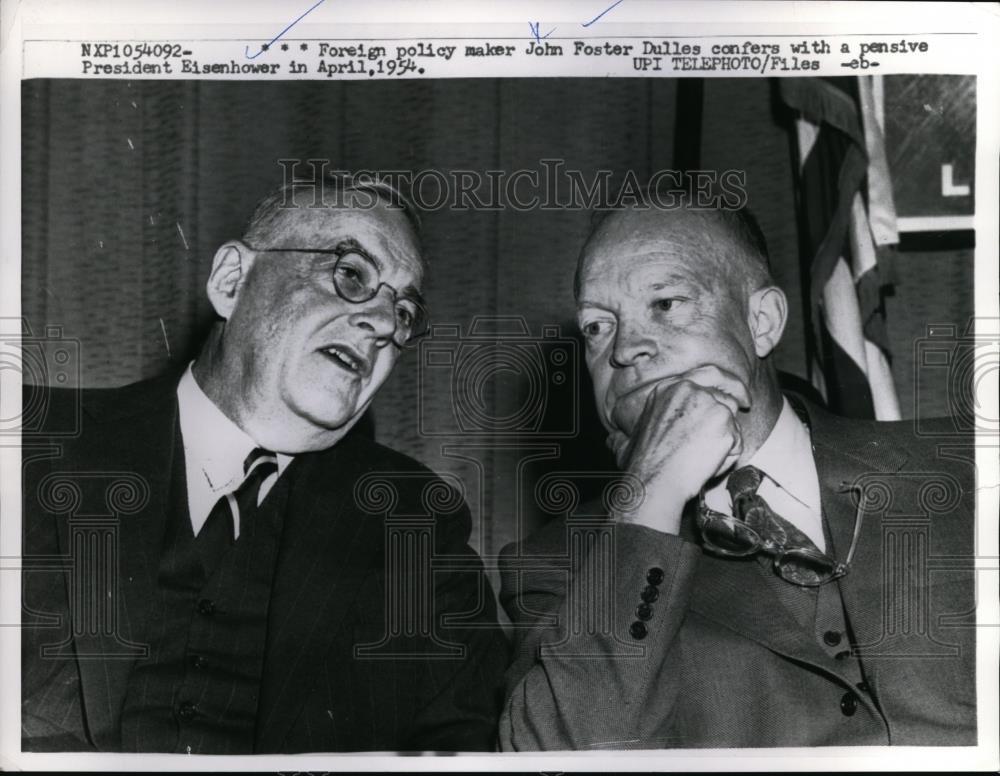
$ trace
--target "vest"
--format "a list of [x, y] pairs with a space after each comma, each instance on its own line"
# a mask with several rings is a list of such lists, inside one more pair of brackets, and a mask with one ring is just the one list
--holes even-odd
[[155, 606], [158, 616], [149, 618], [150, 630], [144, 637], [150, 648], [148, 657], [136, 662], [129, 678], [122, 714], [121, 737], [123, 751], [230, 754], [252, 754], [267, 631], [268, 609], [288, 491], [288, 472], [277, 480], [252, 520], [241, 523], [240, 536], [211, 576], [206, 576], [197, 551], [188, 508], [183, 446], [179, 428], [175, 430], [170, 496], [162, 549], [159, 559]]
[[[865, 695], [878, 707], [877, 699], [871, 697], [871, 690], [866, 680], [864, 663], [852, 652], [852, 645], [855, 641], [853, 631], [843, 603], [840, 579], [814, 588], [793, 585], [783, 580], [772, 570], [773, 560], [762, 554], [756, 557], [770, 587], [779, 601], [795, 618], [803, 629], [803, 637], [813, 639], [827, 655], [838, 662], [841, 672], [849, 678], [853, 686], [846, 688], [840, 700], [840, 709], [847, 725], [858, 711], [860, 695]], [[826, 512], [824, 508], [822, 522], [827, 548], [833, 546]]]

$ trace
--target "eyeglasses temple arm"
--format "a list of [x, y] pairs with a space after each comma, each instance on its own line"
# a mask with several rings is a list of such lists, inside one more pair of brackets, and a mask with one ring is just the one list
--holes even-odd
[[852, 539], [844, 566], [847, 567], [851, 564], [859, 540], [864, 513], [864, 494], [861, 486], [850, 486], [847, 490], [854, 491], [858, 497], [855, 519], [854, 531]]

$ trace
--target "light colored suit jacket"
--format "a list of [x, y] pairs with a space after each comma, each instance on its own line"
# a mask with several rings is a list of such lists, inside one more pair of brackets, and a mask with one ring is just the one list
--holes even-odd
[[[848, 575], [836, 583], [849, 627], [837, 651], [789, 605], [785, 584], [760, 559], [726, 560], [705, 554], [691, 531], [689, 514], [681, 536], [605, 521], [558, 520], [521, 545], [509, 545], [503, 552], [501, 600], [515, 625], [516, 658], [507, 675], [507, 698], [500, 726], [500, 743], [505, 750], [860, 745], [973, 745], [976, 741], [974, 590], [974, 479], [972, 439], [915, 436], [913, 422], [881, 423], [842, 419], [809, 405], [807, 409], [831, 555], [844, 560], [854, 531], [858, 488], [867, 495], [858, 547]], [[652, 616], [644, 622], [637, 613], [645, 592]]]

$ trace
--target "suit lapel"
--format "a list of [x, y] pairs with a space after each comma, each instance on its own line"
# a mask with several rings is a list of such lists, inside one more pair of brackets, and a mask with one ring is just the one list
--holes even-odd
[[384, 544], [384, 520], [361, 511], [354, 501], [354, 486], [370, 460], [360, 448], [356, 436], [349, 436], [325, 453], [299, 456], [290, 467], [289, 495], [268, 615], [268, 642], [265, 654], [256, 736], [256, 751], [277, 751], [318, 679], [316, 672], [336, 638], [353, 638], [353, 632], [345, 629], [344, 620], [361, 587], [361, 580], [371, 573]]
[[[783, 604], [766, 575], [771, 572], [755, 560], [720, 559], [706, 554], [700, 564], [691, 608], [699, 614], [767, 647], [780, 654], [812, 664], [830, 673], [841, 675], [840, 667], [816, 644], [814, 633], [804, 631], [800, 622]], [[851, 488], [862, 474], [899, 471], [905, 461], [906, 455], [880, 445], [878, 435], [867, 431], [868, 423], [840, 418], [803, 402], [796, 408], [809, 424], [824, 510], [833, 545], [827, 554], [839, 559], [846, 559], [854, 532], [856, 499]], [[862, 519], [859, 540], [849, 573], [839, 582], [844, 604], [858, 643], [868, 643], [882, 633], [881, 611], [870, 603], [879, 600], [881, 566], [879, 526], [876, 521]]]
[[[798, 618], [785, 605], [776, 591], [772, 568], [753, 557], [741, 559], [721, 558], [705, 552], [699, 563], [690, 608], [701, 616], [760, 644], [777, 653], [829, 669], [830, 660], [814, 642], [811, 634], [806, 635]], [[692, 499], [686, 506], [679, 535], [700, 544], [696, 519], [696, 500]]]
[[854, 536], [856, 521], [859, 521], [857, 545], [847, 574], [838, 583], [854, 642], [865, 668], [866, 680], [878, 696], [879, 671], [883, 667], [880, 661], [867, 659], [869, 649], [879, 643], [884, 632], [884, 598], [882, 525], [878, 515], [871, 510], [858, 509], [863, 489], [880, 488], [885, 475], [895, 474], [904, 467], [910, 455], [895, 445], [886, 445], [883, 436], [866, 421], [850, 421], [810, 408], [814, 454], [820, 481], [823, 507], [832, 542], [831, 554], [846, 561]]
[[[155, 615], [155, 581], [169, 495], [171, 470], [175, 452], [177, 415], [175, 398], [176, 378], [172, 376], [116, 391], [114, 406], [97, 407], [83, 419], [89, 425], [78, 453], [67, 459], [74, 469], [65, 475], [79, 482], [82, 490], [81, 510], [70, 520], [71, 531], [59, 532], [62, 554], [71, 557], [80, 543], [88, 516], [111, 515], [110, 574], [102, 574], [91, 553], [86, 551], [74, 582], [76, 594], [91, 595], [114, 602], [110, 615], [116, 617], [115, 628], [94, 627], [87, 622], [86, 609], [71, 606], [74, 638], [89, 732], [100, 750], [119, 747], [120, 714], [133, 661], [148, 654], [147, 621]], [[96, 520], [108, 524], [107, 516]]]
[[811, 633], [805, 631], [799, 621], [785, 605], [775, 591], [772, 580], [767, 576], [773, 573], [768, 566], [762, 565], [756, 558], [734, 559], [719, 558], [706, 554], [700, 560], [691, 606], [699, 615], [760, 644], [777, 653], [834, 672], [830, 659], [817, 645]]
[[[690, 608], [704, 617], [778, 651], [784, 651], [801, 641], [797, 623], [776, 595], [765, 575], [771, 572], [764, 569], [756, 558], [735, 559], [718, 557], [705, 552], [700, 560]], [[680, 532], [681, 537], [696, 543], [701, 543], [696, 519], [697, 499], [691, 499], [685, 506]]]

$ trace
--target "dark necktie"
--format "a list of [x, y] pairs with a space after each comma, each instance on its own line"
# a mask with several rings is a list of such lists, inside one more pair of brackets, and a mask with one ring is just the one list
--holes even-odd
[[257, 447], [247, 457], [244, 462], [245, 479], [235, 491], [223, 495], [215, 504], [196, 538], [196, 544], [207, 578], [214, 573], [223, 555], [235, 543], [235, 525], [239, 523], [241, 536], [258, 507], [258, 495], [262, 484], [268, 477], [277, 472], [277, 460], [275, 454]]
[[732, 498], [734, 516], [745, 522], [765, 540], [770, 539], [779, 547], [809, 549], [821, 554], [819, 549], [807, 535], [788, 521], [776, 514], [757, 491], [765, 475], [754, 466], [746, 466], [732, 472], [729, 476], [726, 486]]

